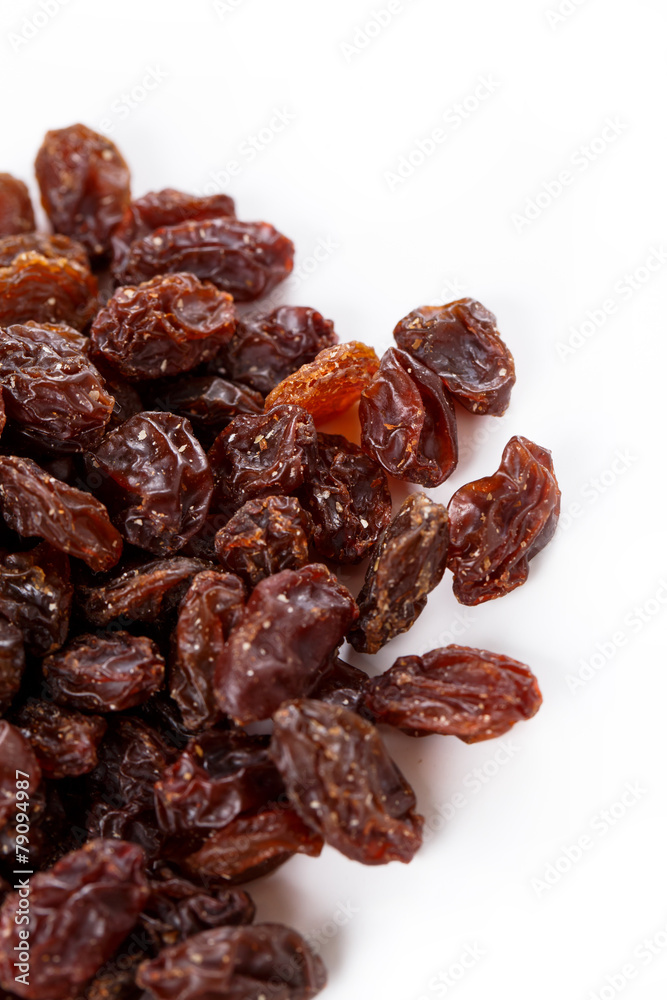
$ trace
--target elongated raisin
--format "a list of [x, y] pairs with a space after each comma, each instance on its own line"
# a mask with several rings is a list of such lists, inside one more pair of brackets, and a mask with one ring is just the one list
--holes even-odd
[[19, 690], [25, 666], [24, 638], [21, 629], [11, 622], [5, 617], [0, 614], [0, 715], [4, 713]]
[[28, 189], [24, 182], [7, 173], [0, 173], [0, 236], [32, 232], [35, 228], [35, 219], [33, 207]]
[[266, 577], [286, 569], [299, 569], [309, 562], [309, 541], [313, 528], [313, 520], [294, 497], [270, 496], [263, 499], [248, 501], [215, 536], [216, 554], [221, 565], [231, 573], [236, 573], [251, 589]]
[[[62, 241], [73, 242], [62, 236], [58, 237], [38, 236], [10, 237], [0, 241], [0, 325], [7, 326], [34, 321], [40, 323], [66, 323], [78, 330], [83, 330], [91, 322], [99, 307], [97, 280], [93, 276], [82, 248], [64, 254], [58, 244]], [[78, 260], [82, 253], [85, 263]]]
[[448, 565], [454, 574], [454, 594], [459, 602], [472, 606], [504, 595], [524, 583], [528, 575], [528, 562], [544, 548], [555, 532], [560, 509], [560, 492], [554, 473], [551, 453], [525, 438], [514, 436], [506, 445], [498, 471], [492, 475], [463, 486], [451, 498], [448, 509], [451, 534]]
[[28, 783], [25, 787], [26, 795], [22, 801], [29, 803], [30, 796], [38, 789], [41, 777], [41, 770], [37, 759], [28, 741], [19, 729], [5, 720], [0, 720], [0, 828], [4, 826], [17, 809], [20, 803], [16, 796], [18, 776]]
[[43, 656], [61, 647], [67, 638], [73, 593], [73, 587], [70, 581], [70, 569], [68, 557], [46, 543], [42, 543], [28, 552], [0, 553], [0, 614], [22, 630], [28, 652], [36, 656]]
[[432, 733], [457, 736], [470, 744], [504, 734], [518, 721], [531, 718], [539, 709], [543, 700], [536, 679], [528, 667], [511, 658], [479, 649], [451, 645], [420, 656], [400, 657], [388, 671], [368, 681], [365, 696], [365, 705], [377, 721], [399, 727], [413, 735], [425, 735]]
[[126, 618], [131, 621], [154, 622], [178, 605], [193, 576], [210, 567], [204, 561], [182, 557], [152, 561], [123, 572], [98, 584], [81, 584], [77, 590], [78, 603], [86, 618], [94, 625], [103, 626], [117, 618]]
[[45, 777], [57, 779], [85, 774], [97, 766], [97, 750], [107, 728], [105, 720], [99, 716], [82, 714], [50, 702], [31, 699], [14, 715], [14, 722], [31, 745]]

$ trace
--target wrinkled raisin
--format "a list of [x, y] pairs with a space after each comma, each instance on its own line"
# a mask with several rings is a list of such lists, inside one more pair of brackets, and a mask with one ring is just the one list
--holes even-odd
[[36, 656], [43, 656], [61, 647], [67, 636], [73, 594], [68, 557], [45, 543], [41, 544], [27, 552], [5, 553], [0, 554], [0, 614], [20, 629], [24, 636], [27, 651]]
[[22, 630], [0, 614], [0, 716], [8, 708], [14, 697], [19, 691], [25, 666], [24, 640]]
[[0, 236], [32, 232], [35, 228], [35, 219], [33, 207], [28, 189], [24, 182], [7, 173], [0, 173]]
[[205, 440], [212, 444], [215, 437], [222, 430], [238, 415], [263, 413], [263, 397], [252, 390], [217, 376], [200, 376], [190, 375], [169, 383], [161, 383], [155, 394], [150, 397], [151, 408], [163, 410], [178, 414], [190, 420], [200, 440]]
[[297, 569], [309, 563], [309, 539], [313, 529], [312, 517], [302, 509], [296, 497], [270, 496], [263, 499], [248, 501], [215, 536], [215, 547], [218, 560], [227, 571], [237, 574], [251, 589], [266, 577], [286, 569]]
[[56, 243], [67, 239], [67, 237], [28, 236], [0, 239], [0, 325], [5, 326], [33, 321], [41, 323], [65, 323], [78, 330], [82, 330], [91, 322], [99, 307], [97, 282], [91, 273], [87, 260], [83, 264], [73, 257], [80, 252], [64, 255]]
[[[210, 566], [201, 560], [178, 557], [172, 559], [156, 560], [123, 572], [101, 583], [89, 585], [81, 584], [77, 591], [77, 599], [86, 619], [98, 626], [103, 626], [117, 618], [125, 618], [132, 621], [154, 622], [179, 603], [193, 576]], [[0, 614], [3, 606], [0, 601]]]
[[85, 774], [97, 766], [97, 750], [106, 730], [107, 724], [101, 716], [85, 715], [50, 702], [31, 699], [15, 715], [14, 722], [31, 745], [45, 777], [57, 779]]
[[[5, 720], [0, 720], [0, 827], [4, 826], [19, 806], [23, 806], [37, 789], [41, 778], [41, 770], [36, 756], [28, 741], [19, 729]], [[20, 777], [28, 783], [24, 790], [26, 794], [23, 800], [17, 799], [17, 770], [21, 772]]]

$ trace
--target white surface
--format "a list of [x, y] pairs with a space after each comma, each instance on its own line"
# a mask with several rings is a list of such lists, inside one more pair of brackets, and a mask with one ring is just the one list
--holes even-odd
[[[395, 755], [418, 790], [421, 808], [434, 832], [414, 864], [367, 870], [328, 850], [320, 860], [298, 858], [256, 888], [260, 918], [283, 919], [305, 932], [330, 934], [322, 950], [331, 974], [326, 1000], [467, 998], [645, 1000], [664, 998], [667, 973], [665, 730], [667, 569], [665, 520], [664, 305], [667, 252], [665, 207], [665, 8], [662, 0], [564, 0], [574, 13], [550, 25], [551, 4], [531, 0], [407, 1], [364, 50], [349, 51], [357, 28], [389, 2], [279, 0], [116, 0], [112, 3], [72, 0], [46, 19], [37, 2], [3, 0], [0, 18], [2, 93], [1, 168], [27, 178], [44, 131], [80, 120], [96, 128], [105, 123], [133, 168], [135, 194], [168, 185], [201, 191], [231, 159], [241, 166], [227, 185], [243, 218], [268, 218], [296, 240], [300, 273], [285, 290], [291, 302], [315, 306], [335, 320], [340, 336], [387, 347], [395, 321], [417, 305], [473, 294], [494, 311], [516, 359], [518, 380], [506, 418], [461, 418], [461, 467], [437, 495], [446, 501], [456, 486], [496, 469], [506, 439], [518, 432], [553, 450], [566, 517], [554, 543], [533, 563], [528, 584], [500, 601], [466, 611], [453, 600], [450, 576], [433, 595], [418, 627], [386, 648], [374, 661], [383, 668], [400, 654], [458, 640], [511, 654], [534, 667], [546, 700], [536, 719], [513, 730], [505, 756], [498, 741], [469, 747], [455, 740], [390, 738]], [[410, 178], [391, 190], [385, 174], [437, 127], [444, 140]], [[519, 233], [512, 217], [565, 169], [572, 183]], [[610, 298], [617, 309], [577, 350], [561, 358], [556, 347]], [[550, 889], [535, 884], [582, 836], [588, 847]], [[277, 108], [289, 121], [253, 156], [246, 138], [270, 126]], [[633, 292], [623, 276], [641, 267], [657, 246], [662, 264]], [[621, 122], [593, 163], [577, 150], [602, 134], [607, 119]], [[491, 78], [477, 109], [463, 123], [454, 107]], [[154, 88], [131, 110], [121, 103], [152, 69]], [[591, 679], [572, 692], [567, 681], [595, 657]], [[15, 38], [27, 18], [46, 22], [26, 44]], [[459, 958], [467, 948], [469, 967], [454, 987]], [[486, 769], [483, 786], [470, 776], [476, 767]], [[445, 824], [437, 812], [455, 801]]]

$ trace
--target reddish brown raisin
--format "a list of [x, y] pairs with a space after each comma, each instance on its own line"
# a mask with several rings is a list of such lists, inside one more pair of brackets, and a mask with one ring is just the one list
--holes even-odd
[[35, 227], [35, 219], [33, 207], [28, 189], [24, 182], [7, 173], [0, 173], [0, 236], [19, 234], [33, 231]]
[[43, 656], [59, 648], [64, 643], [67, 636], [73, 592], [68, 557], [45, 542], [27, 552], [6, 553], [0, 554], [0, 614], [22, 630], [28, 652], [36, 656]]
[[400, 657], [389, 670], [377, 677], [370, 679], [366, 688], [365, 705], [377, 721], [401, 728], [413, 735], [425, 735], [432, 733], [457, 736], [470, 744], [504, 734], [518, 721], [531, 718], [539, 709], [543, 700], [536, 679], [528, 667], [508, 657], [478, 649], [451, 645], [420, 656]]
[[[81, 609], [88, 620], [98, 626], [103, 626], [117, 618], [126, 618], [132, 621], [153, 622], [178, 605], [193, 576], [210, 566], [201, 560], [177, 557], [169, 559], [152, 561], [94, 585], [81, 585], [76, 592]], [[0, 614], [3, 606], [0, 601]]]
[[508, 593], [525, 582], [528, 574], [528, 562], [545, 547], [555, 533], [560, 507], [560, 491], [554, 474], [551, 453], [525, 438], [515, 436], [506, 445], [498, 471], [492, 475], [465, 485], [455, 492], [448, 506], [451, 535], [448, 564], [454, 575], [454, 594], [461, 603], [472, 606]]
[[335, 652], [319, 675], [317, 682], [311, 693], [311, 697], [316, 700], [325, 702], [360, 712], [363, 694], [369, 676], [363, 671], [345, 662]]
[[55, 230], [77, 239], [85, 246], [90, 255], [97, 257], [108, 253], [111, 246], [110, 238], [113, 230], [120, 221], [130, 201], [130, 173], [125, 161], [112, 141], [80, 123], [63, 129], [48, 132], [38, 153], [35, 165], [43, 206]]
[[422, 307], [414, 310], [400, 321], [393, 332], [399, 347], [423, 363], [438, 375], [454, 398], [472, 413], [500, 415], [507, 409], [515, 379], [514, 359], [500, 336], [496, 324], [496, 317], [476, 300], [467, 298], [441, 306]]
[[382, 864], [395, 860], [409, 862], [421, 845], [423, 818], [415, 813], [416, 800], [413, 791], [387, 752], [375, 727], [355, 713], [339, 706], [313, 700], [303, 699], [285, 703], [275, 714], [271, 751], [285, 783], [290, 801], [307, 824], [323, 835], [325, 840], [348, 857], [366, 864]]
[[[55, 249], [46, 253], [19, 250], [10, 260], [0, 266], [0, 325], [5, 326], [33, 321], [40, 323], [65, 323], [81, 331], [91, 322], [99, 307], [97, 281], [91, 274], [88, 264], [83, 265], [60, 254]], [[3, 244], [18, 242], [18, 237], [0, 240], [0, 257], [5, 259], [10, 255]], [[44, 243], [49, 237], [22, 238], [21, 243]]]
[[[37, 791], [41, 777], [41, 770], [37, 759], [27, 739], [16, 727], [5, 720], [0, 720], [0, 827], [4, 827], [10, 818], [18, 809], [22, 812], [30, 808], [29, 798]], [[28, 782], [19, 788], [24, 794], [17, 799], [17, 780]]]
[[52, 262], [69, 263], [76, 265], [85, 271], [90, 272], [90, 262], [85, 249], [81, 243], [61, 234], [48, 234], [31, 232], [12, 236], [7, 236], [0, 238], [0, 267], [5, 267], [9, 265], [20, 255], [27, 253], [35, 253]]
[[236, 417], [242, 414], [263, 414], [263, 397], [252, 390], [235, 384], [217, 376], [198, 376], [190, 375], [168, 383], [161, 383], [150, 401], [151, 408], [176, 413], [190, 420], [200, 440], [207, 440], [212, 444], [215, 437], [222, 430]]
[[19, 690], [25, 666], [24, 640], [22, 630], [0, 614], [0, 715], [4, 713]]
[[82, 714], [50, 702], [31, 699], [15, 715], [14, 722], [31, 745], [45, 777], [57, 779], [85, 774], [97, 766], [97, 750], [107, 728], [105, 720], [99, 716]]

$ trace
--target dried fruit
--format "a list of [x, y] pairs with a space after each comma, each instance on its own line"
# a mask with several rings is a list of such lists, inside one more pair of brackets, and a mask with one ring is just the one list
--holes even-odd
[[89, 462], [91, 471], [100, 473], [101, 479], [98, 492], [106, 501], [113, 521], [129, 542], [156, 555], [166, 555], [176, 552], [193, 536], [205, 521], [213, 489], [213, 479], [207, 458], [195, 436], [188, 421], [172, 414], [160, 412], [144, 412], [132, 417], [108, 435]]
[[336, 705], [362, 713], [362, 697], [369, 677], [365, 672], [343, 661], [337, 654], [333, 654], [329, 661], [321, 671], [316, 684], [311, 693], [313, 699]]
[[7, 267], [20, 255], [27, 253], [35, 253], [52, 262], [71, 263], [90, 273], [90, 262], [85, 249], [82, 244], [61, 234], [48, 234], [32, 232], [17, 235], [0, 237], [0, 267]]
[[0, 173], [0, 236], [29, 232], [35, 229], [35, 218], [30, 196], [28, 189], [24, 182], [7, 173]]
[[22, 631], [5, 617], [0, 615], [0, 714], [4, 713], [19, 690], [25, 666], [24, 640]]
[[[154, 622], [178, 604], [194, 575], [208, 568], [208, 564], [200, 560], [178, 557], [169, 559], [151, 561], [133, 569], [127, 570], [100, 584], [79, 586], [77, 593], [78, 602], [86, 618], [96, 626], [104, 626], [118, 618], [123, 618], [131, 621]], [[7, 613], [2, 611], [2, 603], [0, 598], [0, 613]]]
[[[4, 720], [0, 720], [0, 828], [4, 826], [18, 809], [23, 812], [31, 797], [37, 790], [41, 777], [41, 770], [31, 746], [19, 729]], [[24, 782], [21, 786], [17, 786], [17, 780]], [[22, 792], [21, 796], [17, 796], [17, 789]], [[0, 940], [0, 964], [1, 962], [1, 938]]]
[[410, 628], [424, 609], [429, 594], [441, 580], [446, 568], [449, 536], [447, 510], [423, 494], [413, 494], [405, 500], [396, 516], [377, 542], [372, 552], [364, 584], [357, 600], [360, 612], [359, 619], [346, 638], [358, 652], [375, 653], [391, 639]]
[[395, 860], [409, 862], [421, 844], [422, 818], [414, 812], [416, 801], [413, 791], [387, 752], [375, 727], [355, 713], [339, 706], [308, 699], [286, 702], [275, 714], [271, 752], [285, 783], [290, 802], [308, 825], [322, 834], [325, 840], [348, 857], [366, 864], [382, 864]]
[[49, 475], [30, 459], [0, 455], [0, 504], [3, 516], [8, 525], [22, 537], [39, 536], [61, 551], [83, 560], [95, 571], [108, 570], [119, 561], [122, 550], [122, 539], [109, 520], [106, 508], [92, 496]]
[[215, 548], [217, 557], [223, 568], [241, 578], [251, 589], [266, 577], [286, 569], [299, 569], [309, 562], [309, 539], [313, 529], [312, 518], [303, 509], [294, 497], [270, 496], [263, 499], [249, 501], [233, 515], [229, 522], [215, 535]]
[[107, 728], [105, 720], [99, 716], [82, 714], [50, 702], [31, 699], [15, 714], [14, 723], [30, 744], [45, 777], [57, 779], [85, 774], [97, 766], [97, 750]]
[[63, 650], [44, 660], [43, 669], [51, 695], [61, 705], [97, 712], [122, 711], [145, 700], [162, 685], [164, 677], [164, 662], [154, 642], [143, 636], [133, 636], [123, 631], [117, 631], [110, 635], [88, 634], [77, 637]]
[[313, 518], [315, 527], [312, 538], [314, 548], [320, 556], [341, 563], [356, 563], [362, 560], [391, 519], [392, 502], [386, 475], [380, 466], [357, 446], [342, 436], [319, 433], [318, 438], [318, 452], [315, 467], [298, 494], [300, 501]]
[[189, 375], [171, 383], [161, 384], [151, 400], [151, 408], [173, 412], [190, 420], [200, 440], [206, 439], [210, 441], [236, 417], [242, 414], [263, 414], [264, 398], [252, 390], [235, 384], [217, 376], [199, 376]]
[[27, 552], [0, 553], [0, 614], [20, 629], [24, 637], [27, 652], [37, 656], [43, 656], [59, 648], [65, 641], [68, 631], [73, 592], [68, 557], [45, 542]]
[[368, 386], [379, 367], [380, 362], [373, 348], [356, 341], [352, 341], [322, 350], [312, 362], [304, 365], [286, 378], [270, 392], [266, 399], [265, 406], [267, 410], [280, 404], [296, 404], [308, 411], [316, 422], [321, 423], [340, 415], [356, 402], [364, 389]]
[[63, 1000], [81, 987], [112, 954], [135, 924], [149, 894], [143, 868], [145, 859], [142, 850], [135, 845], [120, 841], [99, 839], [89, 842], [80, 850], [69, 853], [47, 871], [37, 873], [30, 880], [30, 920], [28, 985], [15, 979], [16, 950], [25, 943], [19, 936], [19, 926], [14, 921], [19, 901], [18, 893], [10, 893], [0, 911], [0, 984], [18, 995], [33, 1000]]
[[0, 238], [0, 326], [6, 326], [34, 321], [40, 323], [65, 323], [78, 330], [84, 329], [94, 317], [99, 306], [97, 281], [92, 274], [83, 248], [63, 236], [30, 235]]
[[283, 701], [307, 694], [317, 679], [318, 673], [356, 619], [358, 612], [352, 596], [323, 565], [312, 564], [295, 571], [287, 570], [264, 579], [254, 589], [238, 622], [232, 630], [218, 662], [215, 678], [216, 692], [221, 709], [240, 724], [269, 718]]
[[105, 361], [128, 379], [151, 379], [183, 373], [211, 359], [235, 331], [235, 315], [232, 297], [207, 282], [202, 283], [192, 274], [177, 273], [156, 277], [136, 287], [127, 286], [117, 289], [111, 298], [97, 315], [91, 331], [93, 357], [102, 356]]
[[97, 257], [108, 253], [111, 247], [110, 236], [130, 202], [130, 173], [125, 161], [112, 141], [80, 123], [63, 129], [47, 132], [36, 159], [35, 168], [44, 208], [55, 230], [79, 240], [91, 255]]
[[366, 453], [375, 459], [394, 477], [428, 487], [436, 487], [446, 480], [456, 467], [458, 456], [456, 421], [453, 403], [440, 378], [405, 352], [392, 348], [384, 354], [378, 371], [361, 396], [359, 410], [362, 446]]
[[463, 486], [451, 498], [448, 509], [450, 524], [450, 543], [448, 565], [454, 574], [454, 594], [461, 603], [472, 606], [504, 595], [524, 583], [528, 574], [528, 562], [544, 548], [555, 532], [560, 509], [560, 491], [554, 474], [551, 453], [525, 438], [516, 436], [506, 444], [498, 472]]
[[479, 649], [451, 645], [433, 650], [422, 656], [400, 657], [388, 671], [368, 681], [365, 696], [365, 705], [377, 721], [402, 728], [412, 735], [425, 735], [432, 733], [457, 736], [470, 744], [505, 734], [516, 722], [531, 718], [539, 709], [543, 700], [536, 679], [528, 667], [511, 658]]
[[442, 306], [429, 306], [415, 309], [397, 324], [394, 334], [398, 346], [439, 375], [451, 395], [469, 411], [479, 414], [501, 415], [507, 408], [515, 378], [514, 360], [509, 350], [500, 337], [496, 324], [496, 317], [476, 300], [465, 298]]

